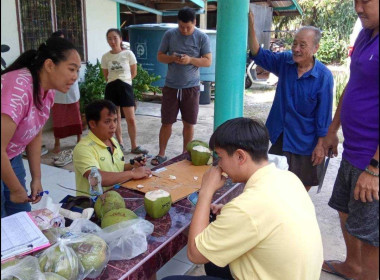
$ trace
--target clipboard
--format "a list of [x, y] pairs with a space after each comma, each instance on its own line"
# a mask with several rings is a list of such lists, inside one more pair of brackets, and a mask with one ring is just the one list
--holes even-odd
[[2, 218], [1, 221], [1, 261], [2, 263], [14, 258], [15, 256], [24, 255], [43, 249], [50, 246], [50, 242], [49, 241], [38, 227], [32, 216], [24, 211]]

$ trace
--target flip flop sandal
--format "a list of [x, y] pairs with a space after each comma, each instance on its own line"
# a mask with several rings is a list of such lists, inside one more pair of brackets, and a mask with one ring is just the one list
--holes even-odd
[[131, 153], [136, 154], [148, 154], [148, 150], [144, 149], [139, 146], [135, 147], [137, 148], [131, 149]]
[[165, 156], [163, 157], [158, 155], [156, 156], [151, 160], [151, 164], [154, 166], [155, 166], [159, 165], [167, 160], [167, 157]]
[[323, 271], [330, 274], [340, 277], [346, 280], [356, 280], [348, 277], [343, 274], [342, 274], [337, 271], [336, 270], [332, 264], [334, 262], [339, 263], [342, 261], [336, 260], [327, 260], [323, 262], [328, 266], [329, 270], [325, 269], [322, 266], [322, 271]]

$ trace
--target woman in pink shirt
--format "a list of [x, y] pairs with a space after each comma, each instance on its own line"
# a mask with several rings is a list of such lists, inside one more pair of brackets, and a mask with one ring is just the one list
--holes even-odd
[[[42, 129], [49, 117], [50, 110], [54, 102], [54, 89], [66, 93], [77, 78], [81, 62], [79, 54], [72, 43], [62, 38], [50, 38], [36, 50], [30, 50], [25, 52], [10, 66], [1, 72], [1, 218], [22, 211], [30, 211], [31, 208], [29, 202], [36, 203], [42, 198], [38, 194], [42, 191], [40, 163]], [[28, 196], [25, 184], [25, 169], [23, 165], [21, 154], [26, 149], [32, 180], [30, 186], [32, 195]]]

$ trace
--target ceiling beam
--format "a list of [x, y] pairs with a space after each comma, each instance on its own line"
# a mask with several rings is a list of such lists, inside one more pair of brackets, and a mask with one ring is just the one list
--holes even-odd
[[112, 1], [125, 5], [141, 10], [142, 10], [158, 15], [162, 16], [163, 14], [163, 12], [138, 4], [135, 3], [130, 1], [124, 0], [112, 0]]

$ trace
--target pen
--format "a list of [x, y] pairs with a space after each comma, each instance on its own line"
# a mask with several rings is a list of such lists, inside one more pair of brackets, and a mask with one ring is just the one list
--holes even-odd
[[[45, 194], [49, 194], [49, 191], [44, 191], [37, 193], [36, 197], [37, 196], [38, 197], [39, 196], [43, 196]], [[27, 197], [32, 198], [32, 194]]]

